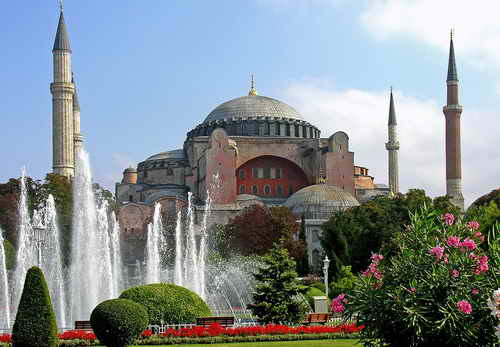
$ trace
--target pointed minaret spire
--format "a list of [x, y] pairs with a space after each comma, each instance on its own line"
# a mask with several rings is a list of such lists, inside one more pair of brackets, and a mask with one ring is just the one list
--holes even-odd
[[75, 107], [74, 102], [74, 95], [75, 89], [72, 77], [71, 51], [62, 8], [61, 6], [58, 27], [52, 52], [53, 56], [53, 82], [50, 86], [52, 97], [53, 129], [53, 172], [71, 178], [74, 174], [74, 157], [75, 153], [74, 148], [75, 125], [74, 112]]
[[391, 195], [399, 193], [399, 180], [398, 157], [398, 151], [400, 147], [397, 134], [397, 125], [393, 94], [392, 88], [391, 86], [390, 93], [390, 98], [388, 128], [388, 141], [386, 144], [386, 148], [388, 151], [388, 170], [389, 186]]
[[61, 6], [61, 8], [59, 20], [57, 31], [53, 48], [53, 51], [67, 51], [71, 52], [70, 44], [69, 42], [69, 38], [66, 27], [65, 23], [63, 10]]
[[453, 39], [453, 30], [450, 36], [450, 44], [448, 68], [447, 81], [447, 104], [443, 109], [446, 120], [446, 193], [450, 198], [452, 203], [464, 210], [464, 200], [462, 190], [461, 157], [461, 127], [460, 120], [462, 111], [462, 107], [459, 103], [459, 93], [458, 89], [459, 85], [455, 57]]
[[258, 95], [256, 88], [255, 90], [255, 85], [254, 74], [252, 74], [251, 77], [251, 88], [248, 95], [250, 96], [254, 96]]

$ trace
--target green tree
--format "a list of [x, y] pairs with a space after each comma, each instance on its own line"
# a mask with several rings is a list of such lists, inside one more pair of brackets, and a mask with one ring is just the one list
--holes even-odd
[[351, 271], [351, 266], [342, 266], [335, 282], [332, 282], [330, 286], [331, 289], [329, 293], [329, 297], [333, 298], [343, 293], [348, 295], [353, 290], [355, 285], [356, 277]]
[[13, 347], [54, 347], [58, 345], [57, 328], [55, 313], [54, 313], [48, 288], [42, 270], [37, 267], [33, 267], [28, 270], [12, 333], [12, 343]]
[[253, 296], [254, 303], [248, 306], [256, 317], [257, 315], [259, 321], [263, 323], [297, 323], [302, 320], [307, 309], [303, 302], [299, 298], [299, 294], [304, 294], [307, 288], [302, 287], [297, 279], [296, 266], [295, 262], [290, 258], [286, 249], [275, 244], [268, 255], [262, 258], [263, 265], [259, 269], [254, 275], [257, 282]]
[[332, 261], [329, 272], [331, 280], [335, 279], [342, 265], [351, 265], [354, 274], [366, 268], [372, 253], [382, 251], [387, 258], [396, 253], [397, 247], [392, 240], [395, 233], [402, 231], [409, 223], [411, 214], [423, 206], [430, 206], [438, 213], [443, 214], [448, 212], [455, 213], [459, 211], [450, 201], [448, 197], [439, 197], [433, 200], [425, 195], [425, 191], [417, 189], [410, 189], [407, 194], [399, 194], [393, 198], [379, 196], [357, 207], [335, 213], [322, 227], [323, 231], [321, 243], [323, 248], [328, 256]]

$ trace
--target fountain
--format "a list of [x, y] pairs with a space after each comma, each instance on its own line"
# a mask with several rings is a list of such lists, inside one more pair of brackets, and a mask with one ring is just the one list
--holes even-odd
[[165, 247], [165, 239], [163, 231], [163, 226], [161, 218], [161, 205], [156, 202], [153, 218], [153, 222], [148, 225], [147, 243], [146, 250], [146, 277], [145, 282], [146, 284], [157, 283], [161, 281], [161, 260]]
[[9, 292], [7, 271], [6, 264], [6, 259], [4, 247], [4, 242], [2, 230], [0, 228], [0, 307], [2, 312], [0, 314], [0, 329], [9, 329], [11, 324], [10, 305], [10, 301]]
[[111, 212], [111, 231], [110, 235], [111, 247], [111, 255], [112, 271], [114, 283], [113, 282], [114, 292], [114, 297], [118, 297], [124, 288], [123, 270], [123, 266], [121, 257], [120, 236], [120, 227], [114, 212]]
[[112, 246], [110, 235], [111, 224], [109, 220], [109, 209], [106, 201], [97, 202], [93, 191], [91, 173], [88, 154], [81, 148], [77, 153], [73, 186], [73, 229], [71, 255], [70, 284], [72, 320], [88, 320], [93, 309], [100, 302], [111, 298], [116, 294], [114, 274], [111, 254]]
[[23, 168], [21, 180], [21, 195], [18, 209], [20, 218], [19, 229], [19, 249], [17, 255], [17, 264], [15, 272], [15, 286], [13, 298], [14, 307], [17, 307], [24, 285], [24, 279], [29, 268], [33, 266], [37, 266], [41, 268], [44, 273], [54, 306], [57, 320], [60, 326], [66, 326], [66, 304], [65, 300], [63, 271], [60, 245], [59, 240], [60, 238], [55, 203], [53, 196], [49, 195], [44, 205], [33, 212], [33, 218], [30, 217], [27, 202], [27, 194], [25, 170]]

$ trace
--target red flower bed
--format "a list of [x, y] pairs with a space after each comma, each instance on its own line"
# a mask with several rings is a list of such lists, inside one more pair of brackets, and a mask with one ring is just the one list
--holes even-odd
[[12, 342], [11, 335], [9, 334], [2, 334], [4, 335], [0, 335], [0, 342], [5, 343], [10, 343]]
[[[219, 323], [214, 323], [207, 328], [199, 326], [189, 328], [175, 329], [170, 329], [159, 335], [165, 337], [211, 337], [224, 335], [225, 336], [246, 336], [269, 335], [307, 334], [336, 333], [353, 333], [361, 331], [365, 326], [357, 326], [353, 324], [347, 324], [331, 327], [333, 326], [304, 326], [292, 327], [281, 325], [275, 325], [271, 324], [263, 326], [242, 327], [232, 328], [223, 328]], [[146, 332], [142, 334], [144, 336]]]
[[94, 333], [89, 331], [79, 330], [68, 330], [58, 335], [59, 339], [62, 340], [73, 340], [78, 339], [83, 340], [87, 340], [91, 341], [96, 340], [96, 337]]

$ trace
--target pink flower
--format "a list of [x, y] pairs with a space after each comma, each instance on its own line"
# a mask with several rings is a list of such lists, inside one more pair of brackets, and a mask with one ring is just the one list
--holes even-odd
[[373, 254], [372, 253], [371, 259], [373, 263], [377, 264], [382, 260], [384, 259], [384, 256], [380, 254], [375, 254], [377, 253]]
[[447, 242], [448, 246], [458, 248], [460, 244], [460, 238], [456, 236], [450, 236], [449, 238], [448, 236]]
[[477, 288], [473, 288], [471, 291], [472, 295], [478, 295], [479, 294], [479, 290]]
[[466, 238], [460, 243], [461, 251], [472, 250], [476, 249], [477, 247], [476, 243], [472, 240], [470, 238]]
[[478, 231], [474, 233], [473, 237], [477, 237], [475, 238], [479, 239], [480, 242], [484, 242], [485, 237], [484, 236], [481, 232]]
[[476, 267], [474, 271], [474, 274], [479, 275], [488, 271], [489, 269], [488, 261], [488, 257], [486, 256], [482, 256], [480, 257], [476, 257]]
[[455, 219], [454, 215], [450, 213], [446, 213], [442, 218], [447, 225], [450, 226], [454, 224]]
[[472, 308], [471, 304], [467, 301], [466, 300], [462, 300], [458, 302], [456, 306], [457, 306], [458, 310], [465, 314], [469, 314], [472, 313]]
[[411, 288], [406, 289], [409, 293], [414, 294], [416, 293], [416, 289], [415, 287], [411, 287]]
[[476, 221], [471, 221], [467, 223], [467, 227], [471, 229], [472, 230], [478, 230], [480, 228], [480, 224]]
[[340, 294], [340, 295], [333, 299], [331, 305], [331, 310], [336, 313], [343, 312], [345, 308], [343, 304], [347, 302], [347, 301], [345, 298], [345, 294]]
[[436, 258], [436, 260], [440, 260], [443, 256], [444, 252], [444, 247], [439, 246], [435, 246], [428, 252], [431, 254], [435, 256]]
[[459, 277], [459, 273], [460, 275], [459, 271], [454, 269], [454, 270], [451, 271], [451, 276], [455, 278]]

